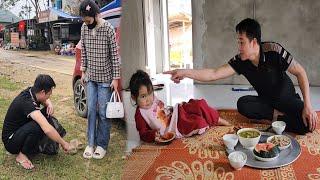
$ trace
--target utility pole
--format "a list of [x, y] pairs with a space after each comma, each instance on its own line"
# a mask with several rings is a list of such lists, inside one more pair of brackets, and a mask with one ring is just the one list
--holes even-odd
[[[48, 35], [47, 33], [47, 39], [50, 47], [50, 44], [52, 44], [54, 43], [50, 41], [52, 41], [51, 34], [50, 22], [47, 22], [47, 31]], [[49, 18], [50, 16], [50, 0], [47, 0], [47, 10], [49, 14]]]
[[25, 15], [27, 16], [26, 20], [27, 18], [26, 23], [26, 44], [28, 50], [29, 48], [29, 39], [28, 34], [29, 36], [29, 22], [30, 18], [29, 15], [30, 13], [28, 5], [28, 0], [26, 0], [26, 6], [25, 4], [26, 8], [28, 14]]

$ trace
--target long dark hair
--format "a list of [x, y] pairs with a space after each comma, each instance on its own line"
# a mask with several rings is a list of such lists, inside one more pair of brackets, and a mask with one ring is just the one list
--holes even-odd
[[153, 88], [151, 80], [148, 74], [145, 72], [141, 70], [137, 70], [136, 73], [133, 74], [130, 80], [129, 87], [131, 94], [135, 99], [136, 100], [139, 95], [139, 90], [141, 86], [146, 86], [149, 93], [153, 92]]

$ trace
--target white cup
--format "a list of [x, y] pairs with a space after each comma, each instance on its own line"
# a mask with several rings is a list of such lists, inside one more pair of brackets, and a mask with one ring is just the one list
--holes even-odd
[[279, 135], [282, 134], [283, 131], [285, 130], [286, 124], [284, 121], [274, 121], [272, 124], [272, 128], [275, 133]]
[[247, 160], [247, 155], [244, 153], [240, 151], [235, 151], [231, 153], [228, 156], [228, 157], [230, 164], [234, 169], [239, 170], [244, 166]]
[[238, 142], [238, 136], [234, 134], [225, 134], [223, 137], [223, 141], [224, 143], [227, 148], [228, 149], [233, 150], [234, 148]]

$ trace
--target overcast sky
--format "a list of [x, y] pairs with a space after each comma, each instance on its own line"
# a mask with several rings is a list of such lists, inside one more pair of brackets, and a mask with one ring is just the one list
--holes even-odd
[[[169, 0], [168, 2], [171, 7], [171, 9], [169, 6], [169, 13], [175, 13], [171, 11], [180, 11], [182, 10], [191, 14], [191, 0]], [[20, 0], [14, 7], [9, 10], [17, 16], [18, 16], [20, 11], [21, 11], [21, 6], [24, 6], [26, 3], [28, 1], [28, 3], [29, 3], [32, 8], [32, 12], [30, 14], [30, 18], [33, 18], [35, 15], [33, 6], [31, 2], [29, 2], [30, 0], [24, 0]], [[47, 0], [38, 0], [40, 1], [39, 5], [40, 3], [41, 10], [45, 10], [47, 6]], [[51, 0], [50, 2], [50, 7], [51, 5]], [[1, 3], [1, 0], [0, 1]]]
[[[31, 2], [28, 1], [30, 0], [22, 0], [18, 1], [16, 5], [9, 10], [17, 16], [19, 16], [19, 12], [21, 11], [21, 7], [25, 5], [26, 5], [27, 1], [29, 6], [29, 3], [32, 8], [32, 11], [30, 13], [30, 18], [34, 17], [35, 15], [34, 11], [35, 11], [33, 6]], [[39, 5], [40, 3], [41, 10], [45, 10], [47, 6], [47, 0], [40, 0], [39, 3], [40, 1]], [[50, 3], [51, 5], [51, 0]]]

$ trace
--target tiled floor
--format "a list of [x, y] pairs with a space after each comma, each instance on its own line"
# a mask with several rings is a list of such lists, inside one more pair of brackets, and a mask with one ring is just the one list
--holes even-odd
[[[247, 88], [252, 86], [246, 85], [209, 85], [193, 84], [193, 81], [189, 79], [185, 80], [179, 84], [175, 84], [170, 81], [169, 76], [158, 75], [153, 82], [155, 84], [164, 84], [164, 88], [156, 92], [157, 97], [162, 100], [168, 105], [173, 105], [180, 102], [184, 101], [188, 101], [190, 98], [194, 98], [198, 99], [202, 98], [207, 100], [208, 104], [218, 109], [226, 108], [229, 109], [236, 109], [236, 103], [239, 97], [246, 95], [254, 95], [258, 94], [254, 91], [232, 91], [232, 88]], [[136, 129], [134, 118], [135, 108], [132, 104], [130, 100], [130, 92], [124, 92], [124, 101], [126, 114], [128, 143], [127, 144], [127, 152], [131, 152], [131, 149], [135, 147], [140, 144], [140, 141], [138, 133]], [[311, 87], [310, 91], [311, 101], [314, 109], [320, 111], [320, 87]], [[296, 87], [297, 91], [301, 94], [299, 87]]]

